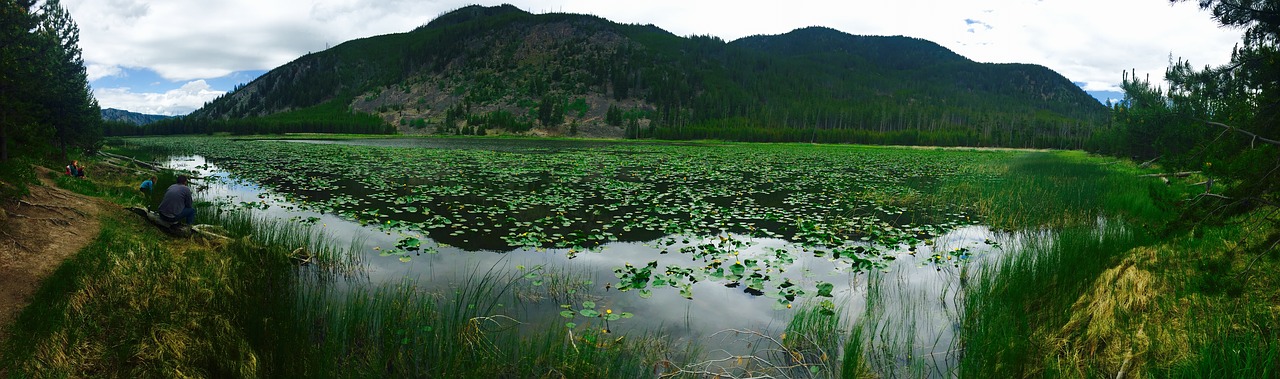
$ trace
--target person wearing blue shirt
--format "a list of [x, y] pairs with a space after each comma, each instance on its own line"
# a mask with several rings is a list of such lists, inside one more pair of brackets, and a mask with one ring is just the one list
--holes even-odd
[[152, 176], [142, 182], [139, 188], [144, 194], [149, 194], [153, 192], [154, 185], [156, 178], [155, 176]]

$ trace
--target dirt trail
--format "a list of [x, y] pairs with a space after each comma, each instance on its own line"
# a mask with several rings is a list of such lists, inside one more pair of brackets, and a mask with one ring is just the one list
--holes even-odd
[[0, 217], [0, 344], [7, 340], [9, 327], [26, 305], [45, 277], [49, 275], [66, 259], [74, 255], [97, 237], [100, 228], [99, 215], [106, 206], [102, 200], [73, 193], [56, 187], [52, 179], [54, 175], [61, 174], [38, 166], [37, 173], [42, 186], [30, 186], [30, 194], [18, 202], [5, 202]]

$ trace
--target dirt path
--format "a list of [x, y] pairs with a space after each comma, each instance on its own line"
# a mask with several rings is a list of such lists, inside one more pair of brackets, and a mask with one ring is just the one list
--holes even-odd
[[26, 305], [45, 277], [49, 275], [66, 259], [75, 254], [95, 239], [99, 232], [99, 215], [106, 205], [101, 200], [73, 193], [56, 187], [51, 177], [60, 173], [37, 167], [37, 174], [43, 186], [30, 186], [30, 194], [19, 202], [7, 202], [3, 204], [3, 213], [0, 217], [0, 344], [7, 340], [9, 327]]

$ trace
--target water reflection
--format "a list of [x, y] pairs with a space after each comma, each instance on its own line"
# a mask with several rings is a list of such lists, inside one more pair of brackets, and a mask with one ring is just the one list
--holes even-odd
[[[676, 288], [655, 288], [650, 298], [642, 298], [637, 291], [618, 292], [615, 270], [626, 263], [641, 265], [656, 260], [658, 268], [673, 266], [690, 267], [703, 265], [706, 261], [670, 251], [724, 237], [746, 242], [739, 259], [764, 256], [779, 248], [803, 253], [805, 249], [786, 240], [733, 233], [717, 236], [678, 236], [676, 246], [661, 246], [651, 233], [641, 241], [606, 242], [594, 250], [579, 252], [564, 248], [520, 248], [504, 253], [459, 248], [454, 244], [432, 241], [433, 251], [401, 259], [383, 254], [404, 237], [403, 232], [387, 231], [327, 212], [320, 212], [290, 201], [300, 195], [273, 192], [256, 183], [239, 179], [200, 156], [180, 156], [169, 159], [169, 168], [191, 171], [204, 180], [196, 181], [198, 198], [221, 206], [247, 209], [265, 218], [310, 224], [325, 236], [339, 242], [364, 241], [358, 250], [364, 257], [370, 283], [395, 283], [411, 277], [423, 289], [445, 292], [458, 274], [472, 272], [478, 267], [514, 271], [535, 266], [568, 271], [590, 282], [588, 295], [603, 307], [634, 313], [637, 317], [609, 325], [617, 332], [654, 332], [681, 340], [697, 340], [726, 329], [756, 330], [771, 336], [780, 334], [797, 311], [780, 306], [775, 299], [746, 290], [745, 286], [727, 287], [724, 280], [705, 279], [691, 284], [692, 299], [684, 298]], [[984, 226], [965, 226], [935, 237], [932, 245], [919, 244], [912, 253], [905, 245], [891, 254], [897, 258], [881, 271], [869, 273], [854, 271], [840, 260], [799, 253], [794, 261], [772, 268], [769, 274], [810, 289], [820, 282], [833, 284], [833, 299], [845, 321], [873, 321], [875, 343], [904, 345], [912, 357], [927, 357], [936, 374], [946, 375], [954, 361], [954, 335], [958, 319], [963, 259], [981, 259], [996, 249], [990, 242], [998, 237]], [[517, 317], [528, 323], [560, 323], [560, 305], [554, 301], [530, 302]], [[431, 144], [433, 140], [398, 142], [355, 140], [341, 143], [362, 144]], [[929, 259], [960, 248], [974, 252], [951, 260]], [[730, 352], [746, 352], [748, 347], [721, 346]], [[867, 302], [869, 292], [878, 299], [870, 309]]]

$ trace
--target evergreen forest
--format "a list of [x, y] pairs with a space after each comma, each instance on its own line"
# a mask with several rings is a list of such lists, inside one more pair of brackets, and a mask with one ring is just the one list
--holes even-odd
[[[680, 37], [651, 25], [624, 25], [584, 14], [531, 14], [507, 5], [494, 7], [471, 6], [451, 12], [410, 32], [355, 40], [298, 58], [215, 100], [185, 118], [166, 121], [129, 134], [228, 132], [243, 133], [311, 130], [385, 134], [378, 121], [406, 133], [473, 134], [522, 133], [536, 127], [555, 135], [574, 135], [591, 125], [612, 131], [599, 137], [962, 146], [1083, 148], [1108, 124], [1106, 108], [1058, 73], [1034, 64], [978, 64], [932, 42], [908, 37], [857, 36], [822, 27], [802, 28], [783, 35], [753, 36], [729, 42], [710, 36]], [[345, 128], [326, 124], [340, 118]]]

